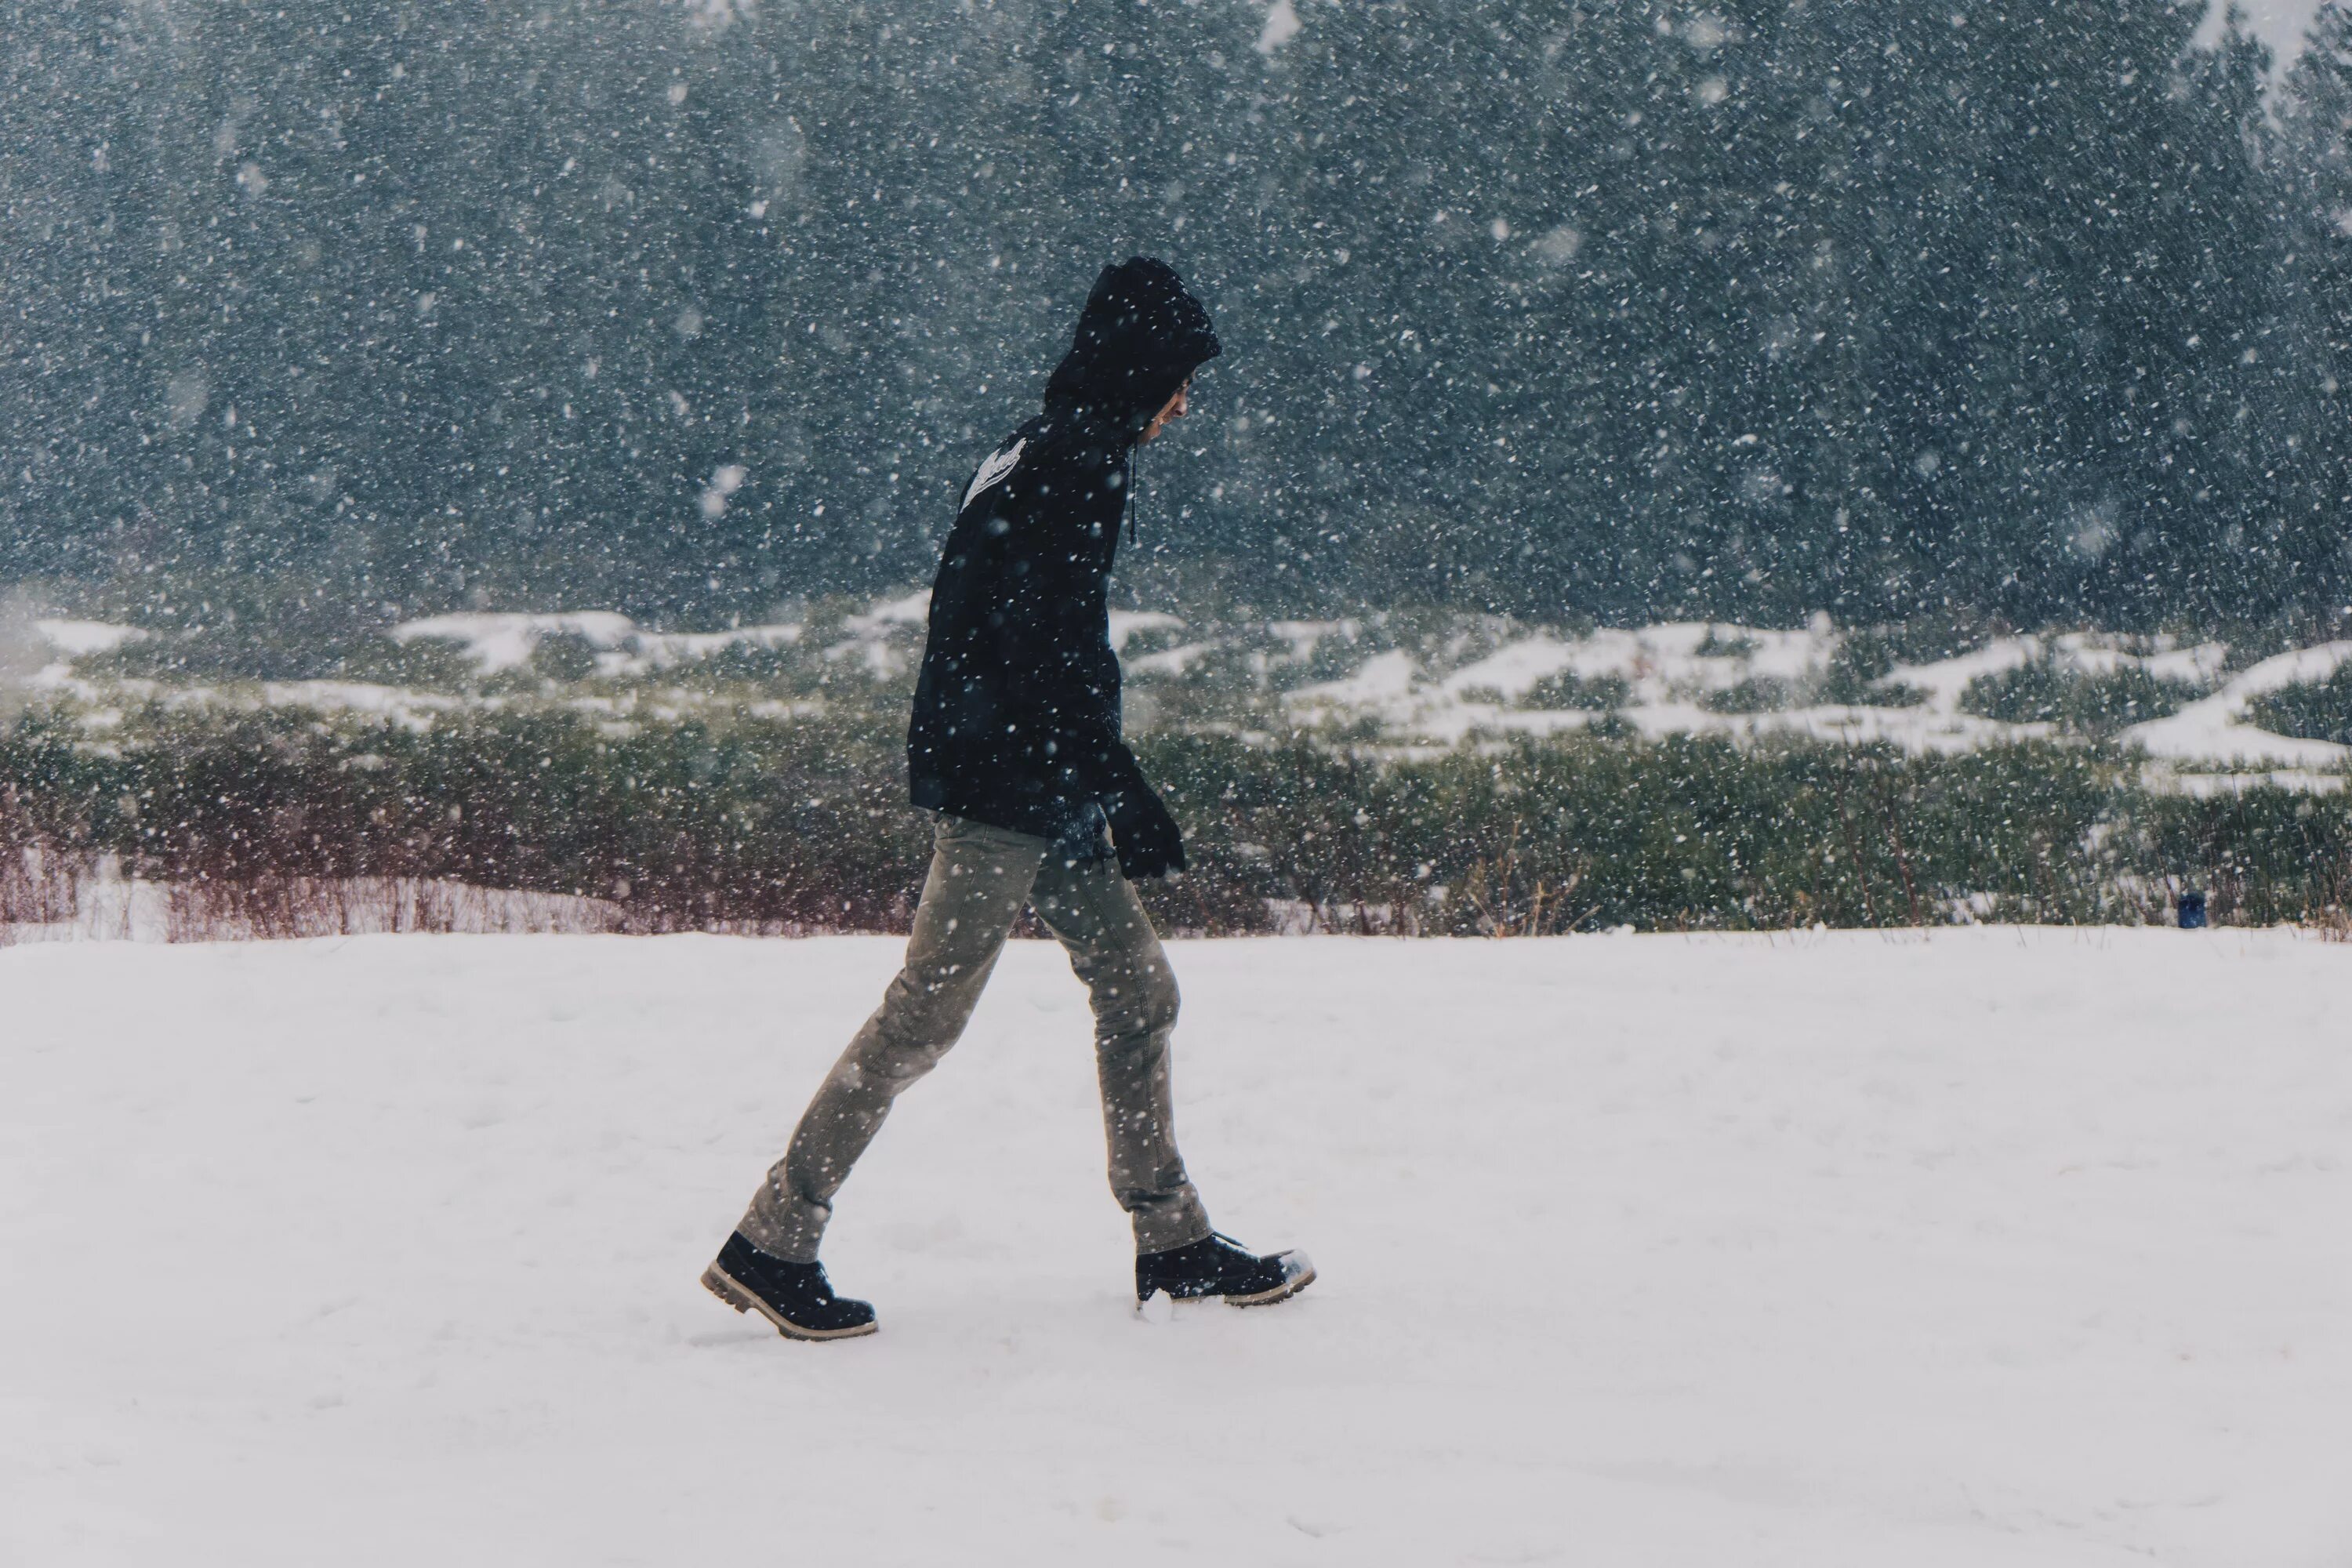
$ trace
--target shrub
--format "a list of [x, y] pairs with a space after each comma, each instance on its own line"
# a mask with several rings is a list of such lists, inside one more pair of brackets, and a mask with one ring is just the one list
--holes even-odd
[[1709, 710], [1720, 713], [1738, 714], [1783, 710], [1794, 706], [1795, 694], [1789, 682], [1769, 678], [1750, 677], [1733, 685], [1706, 694], [1702, 700], [1702, 705]]
[[1828, 662], [1816, 699], [1822, 702], [1847, 706], [1912, 707], [1925, 703], [1928, 695], [1918, 688], [1903, 683], [1883, 684], [1883, 679], [1898, 663], [1895, 641], [1884, 631], [1860, 629], [1843, 634]]
[[817, 683], [815, 673], [808, 668], [809, 657], [796, 645], [740, 641], [727, 644], [704, 658], [679, 665], [673, 673], [698, 685], [746, 684], [788, 689], [796, 692], [813, 689]]
[[2352, 663], [2346, 663], [2325, 680], [2285, 687], [2259, 697], [2248, 703], [2247, 719], [2261, 728], [2278, 734], [2352, 745]]
[[470, 689], [481, 683], [482, 672], [464, 643], [448, 637], [423, 637], [399, 641], [386, 635], [366, 639], [353, 647], [336, 673], [342, 679], [424, 690], [456, 692]]
[[1570, 670], [1563, 670], [1539, 679], [1521, 699], [1521, 705], [1529, 709], [1613, 710], [1628, 705], [1633, 696], [1631, 685], [1623, 677], [1613, 673], [1584, 678]]
[[150, 635], [76, 662], [83, 673], [184, 681], [281, 680], [338, 676], [356, 649], [384, 633], [389, 618], [382, 606], [360, 606], [265, 572], [222, 572], [207, 574], [201, 585], [190, 584], [189, 594], [160, 606], [141, 604], [134, 612]]
[[560, 630], [541, 636], [531, 652], [531, 670], [543, 679], [567, 683], [584, 681], [596, 674], [598, 648], [586, 636], [572, 630]]
[[2068, 731], [2095, 737], [2110, 735], [2125, 727], [2169, 715], [2200, 694], [2195, 687], [2158, 679], [2137, 666], [2127, 665], [2105, 674], [2088, 674], [2063, 668], [2046, 657], [2015, 668], [1971, 679], [1959, 702], [1964, 711], [2007, 722], [2048, 722]]
[[1130, 630], [1120, 651], [1122, 658], [1138, 658], [1169, 650], [1181, 646], [1190, 639], [1188, 628], [1181, 626], [1148, 626]]

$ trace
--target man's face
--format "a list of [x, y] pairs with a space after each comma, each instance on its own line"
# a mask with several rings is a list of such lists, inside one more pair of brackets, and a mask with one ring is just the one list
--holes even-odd
[[1148, 442], [1159, 436], [1171, 420], [1183, 416], [1188, 411], [1188, 397], [1190, 380], [1189, 376], [1144, 428], [1139, 438], [1139, 442]]

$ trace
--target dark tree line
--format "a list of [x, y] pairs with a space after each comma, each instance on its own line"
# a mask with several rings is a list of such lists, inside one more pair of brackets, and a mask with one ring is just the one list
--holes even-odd
[[236, 582], [323, 606], [608, 604], [673, 620], [754, 614], [792, 596], [918, 578], [977, 450], [1026, 412], [1092, 269], [1138, 247], [1171, 257], [1212, 299], [1229, 343], [1177, 446], [1147, 460], [1143, 542], [1271, 607], [1440, 598], [1537, 616], [1878, 618], [1946, 610], [2016, 621], [2329, 623], [2352, 594], [2343, 521], [2352, 490], [2352, 19], [2335, 3], [2282, 79], [2234, 23], [2200, 47], [2200, 5], [1889, 0], [1371, 0], [1275, 8], [1255, 0], [6, 0], [0, 4], [0, 578], [48, 577], [186, 609]]

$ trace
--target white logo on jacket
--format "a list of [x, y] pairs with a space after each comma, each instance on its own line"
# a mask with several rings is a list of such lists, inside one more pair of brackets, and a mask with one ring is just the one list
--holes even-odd
[[967, 509], [979, 495], [1008, 476], [1015, 468], [1025, 446], [1024, 437], [991, 455], [983, 463], [973, 479], [961, 504]]

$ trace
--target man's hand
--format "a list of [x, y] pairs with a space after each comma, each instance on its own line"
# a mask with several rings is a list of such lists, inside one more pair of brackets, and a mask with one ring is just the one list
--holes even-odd
[[1138, 776], [1103, 798], [1122, 873], [1131, 881], [1160, 877], [1186, 868], [1181, 828], [1155, 792]]

